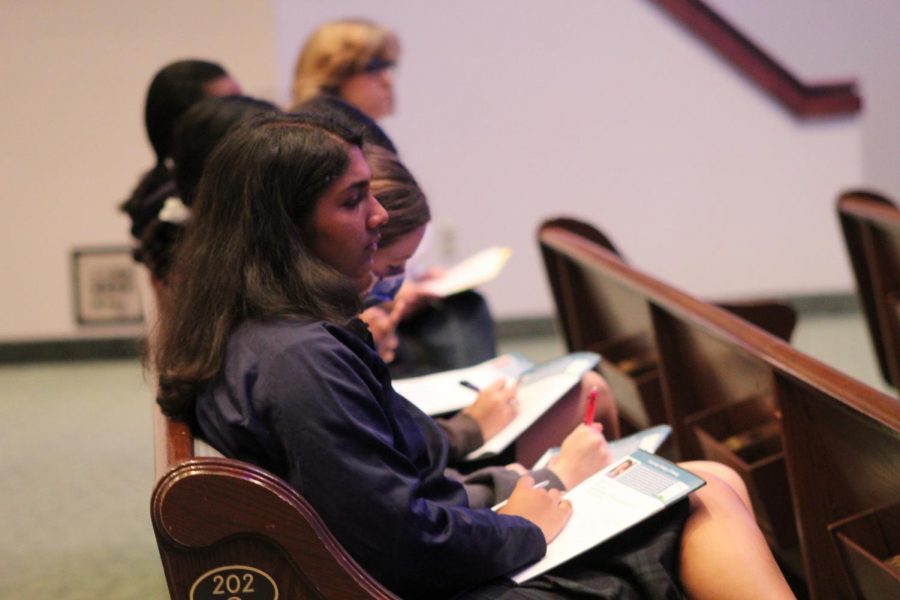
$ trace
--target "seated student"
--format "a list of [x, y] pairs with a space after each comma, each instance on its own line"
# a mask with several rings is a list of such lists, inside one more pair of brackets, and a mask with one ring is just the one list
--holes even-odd
[[[364, 124], [366, 141], [380, 145], [396, 153], [396, 148], [374, 122], [394, 112], [393, 68], [399, 58], [400, 49], [397, 37], [387, 28], [366, 20], [350, 19], [325, 23], [313, 32], [303, 47], [297, 62], [294, 84], [294, 111], [314, 110]], [[439, 275], [441, 270], [416, 265], [414, 277], [407, 278], [399, 294], [405, 308], [398, 327], [398, 344], [390, 368], [395, 377], [404, 377], [469, 366], [493, 358], [497, 352], [494, 323], [485, 299], [475, 291], [465, 291], [446, 298], [433, 297], [418, 282]]]
[[[156, 73], [148, 89], [145, 107], [145, 121], [146, 131], [156, 158], [155, 166], [144, 174], [129, 198], [119, 208], [131, 218], [131, 235], [139, 240], [147, 224], [161, 209], [166, 199], [177, 194], [169, 166], [173, 130], [180, 116], [195, 103], [204, 98], [237, 95], [241, 93], [240, 87], [230, 75], [218, 64], [201, 60], [182, 60], [168, 64]], [[135, 258], [140, 260], [140, 256], [136, 254]]]
[[[425, 195], [413, 176], [396, 155], [379, 146], [366, 143], [363, 152], [372, 174], [370, 190], [388, 213], [390, 220], [382, 227], [378, 248], [373, 260], [372, 272], [376, 280], [369, 288], [364, 304], [369, 307], [359, 316], [369, 327], [380, 355], [386, 362], [390, 362], [396, 342], [393, 334], [396, 323], [395, 313], [402, 311], [402, 300], [394, 304], [394, 298], [403, 280], [407, 262], [417, 249], [430, 218], [430, 212]], [[515, 388], [500, 380], [479, 392], [475, 403], [448, 419], [436, 419], [448, 435], [451, 464], [457, 463], [505, 427], [516, 415]], [[585, 397], [593, 388], [597, 389], [596, 419], [601, 425], [605, 437], [616, 440], [619, 436], [619, 426], [616, 406], [606, 382], [595, 371], [584, 375], [577, 393]]]
[[[199, 433], [225, 455], [255, 463], [288, 481], [309, 501], [347, 551], [376, 578], [401, 596], [445, 596], [469, 591], [484, 597], [576, 597], [583, 591], [611, 590], [649, 597], [678, 596], [674, 556], [680, 552], [679, 578], [689, 596], [700, 598], [787, 598], [791, 594], [745, 504], [727, 484], [707, 473], [708, 485], [691, 496], [690, 511], [684, 502], [633, 530], [615, 545], [603, 545], [517, 588], [500, 577], [539, 558], [570, 516], [571, 506], [557, 490], [535, 489], [533, 478], [523, 477], [499, 512], [471, 503], [462, 484], [446, 476], [446, 440], [434, 422], [393, 391], [387, 368], [372, 347], [365, 328], [352, 318], [360, 311], [358, 282], [368, 274], [386, 213], [369, 192], [370, 171], [355, 137], [332, 122], [317, 122], [310, 116], [280, 116], [256, 120], [232, 131], [211, 155], [199, 187], [194, 215], [176, 261], [179, 289], [163, 319], [156, 359], [159, 375], [159, 403], [167, 414], [186, 418]], [[585, 446], [571, 455], [569, 487], [596, 471], [602, 436], [582, 424], [574, 441]]]
[[138, 251], [144, 264], [148, 267], [158, 308], [163, 311], [168, 300], [169, 283], [168, 276], [174, 251], [189, 216], [189, 208], [193, 204], [196, 186], [205, 162], [213, 148], [228, 130], [247, 118], [265, 112], [278, 112], [277, 107], [268, 102], [245, 96], [212, 97], [198, 101], [181, 116], [173, 127], [173, 132], [168, 145], [173, 177], [170, 194], [160, 206], [144, 205], [139, 213], [139, 221], [143, 223]]

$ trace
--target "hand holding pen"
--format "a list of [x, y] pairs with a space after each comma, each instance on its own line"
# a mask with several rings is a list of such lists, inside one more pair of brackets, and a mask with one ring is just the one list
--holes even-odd
[[582, 423], [566, 437], [561, 446], [559, 453], [551, 462], [549, 467], [560, 479], [568, 490], [609, 464], [610, 460], [607, 442], [602, 432], [602, 424], [593, 422], [593, 415], [596, 408], [596, 387], [588, 395], [588, 400]]
[[516, 486], [505, 505], [498, 509], [498, 513], [524, 517], [539, 527], [548, 543], [558, 535], [572, 514], [572, 507], [570, 502], [562, 497], [561, 492], [555, 489], [545, 490], [535, 485], [534, 479], [527, 475], [519, 479]]
[[511, 384], [503, 379], [499, 379], [483, 389], [478, 388], [469, 382], [461, 380], [460, 384], [478, 392], [478, 396], [473, 404], [466, 408], [462, 412], [473, 418], [480, 426], [485, 442], [500, 431], [514, 419], [518, 411], [516, 396], [518, 389], [517, 384]]

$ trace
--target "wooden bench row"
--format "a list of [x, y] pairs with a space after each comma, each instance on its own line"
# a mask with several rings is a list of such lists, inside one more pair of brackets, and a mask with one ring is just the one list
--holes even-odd
[[900, 597], [900, 526], [900, 402], [822, 364], [734, 314], [690, 296], [627, 265], [619, 255], [568, 221], [549, 221], [539, 230], [539, 241], [569, 350], [594, 350], [605, 356], [601, 367], [621, 405], [619, 410], [639, 427], [665, 421], [673, 426], [673, 459], [710, 458], [733, 466], [748, 484], [760, 524], [781, 562], [804, 578], [812, 598]]

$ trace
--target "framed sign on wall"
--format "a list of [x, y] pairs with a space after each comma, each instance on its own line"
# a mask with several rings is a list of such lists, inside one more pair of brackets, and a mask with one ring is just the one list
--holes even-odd
[[137, 281], [138, 274], [132, 258], [131, 249], [126, 246], [77, 248], [72, 251], [72, 269], [74, 309], [76, 321], [82, 325], [105, 324], [127, 324], [143, 322], [143, 311]]

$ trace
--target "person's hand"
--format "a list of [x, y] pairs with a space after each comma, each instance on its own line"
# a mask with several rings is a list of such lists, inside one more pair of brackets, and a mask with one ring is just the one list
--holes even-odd
[[498, 510], [499, 514], [520, 516], [529, 520], [540, 528], [547, 543], [551, 542], [564, 527], [572, 513], [572, 507], [570, 502], [562, 498], [559, 490], [534, 489], [534, 479], [527, 475], [519, 479], [505, 506]]
[[422, 309], [426, 304], [440, 298], [426, 291], [419, 282], [426, 281], [442, 275], [444, 270], [436, 269], [430, 269], [415, 280], [407, 278], [397, 293], [396, 300], [404, 302], [404, 312], [401, 316], [401, 319], [413, 314]]
[[513, 420], [517, 413], [517, 402], [515, 398], [517, 390], [517, 383], [508, 383], [503, 379], [499, 379], [479, 392], [478, 397], [474, 403], [462, 411], [474, 419], [480, 426], [484, 441], [488, 440], [500, 431]]
[[396, 328], [403, 310], [402, 303], [396, 302], [392, 306], [386, 305], [374, 306], [364, 311], [359, 317], [368, 325], [379, 355], [385, 363], [391, 363], [394, 359], [399, 340], [396, 332]]
[[581, 424], [566, 437], [561, 446], [559, 454], [548, 465], [566, 487], [570, 489], [585, 479], [608, 465], [611, 461], [608, 450], [608, 444], [602, 433], [602, 425], [596, 423], [591, 425]]

